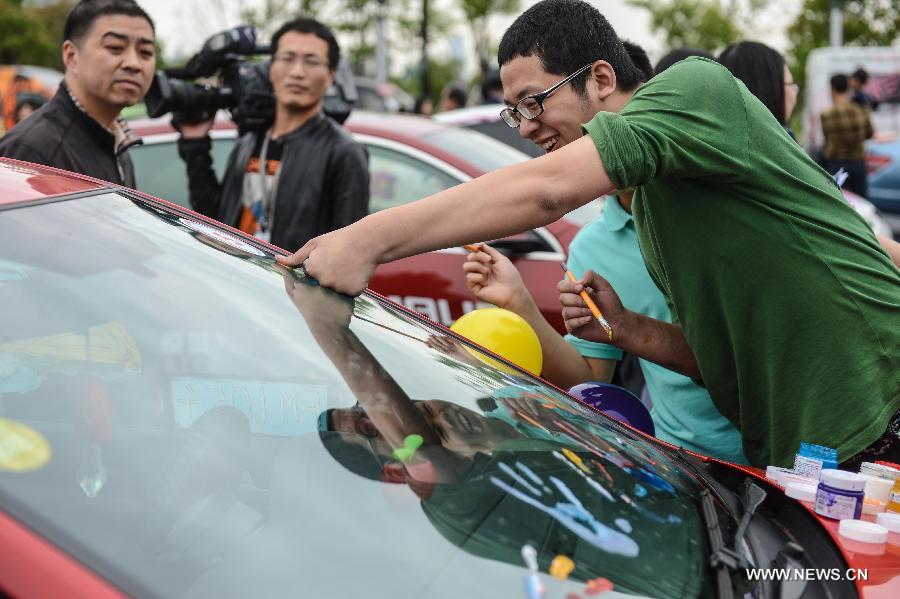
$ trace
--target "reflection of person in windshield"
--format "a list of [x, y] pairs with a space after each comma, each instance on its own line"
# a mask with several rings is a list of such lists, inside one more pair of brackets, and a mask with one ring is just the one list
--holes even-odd
[[403, 448], [409, 435], [420, 435], [423, 444], [417, 450], [418, 460], [412, 460], [405, 465], [405, 472], [422, 484], [454, 480], [468, 467], [464, 458], [443, 448], [440, 434], [397, 384], [382, 368], [349, 327], [354, 305], [352, 301], [305, 282], [295, 281], [295, 276], [285, 269], [284, 279], [286, 292], [305, 319], [314, 338], [322, 350], [334, 364], [356, 397], [361, 407], [389, 448]]
[[[488, 453], [501, 442], [521, 437], [514, 427], [499, 419], [486, 417], [450, 402], [439, 400], [413, 401], [415, 406], [439, 436], [443, 447], [458, 454], [470, 457], [479, 451]], [[351, 408], [329, 410], [326, 415], [327, 421], [322, 423], [322, 428], [333, 431], [359, 434], [373, 439], [373, 449], [384, 455], [389, 456], [392, 450], [381, 436], [377, 428], [360, 405]]]
[[[354, 306], [349, 300], [285, 273], [285, 290], [306, 321], [317, 343], [332, 361], [359, 402], [357, 407], [324, 411], [320, 417], [320, 437], [329, 454], [346, 469], [370, 480], [405, 484], [420, 498], [422, 510], [435, 529], [445, 538], [472, 555], [524, 567], [521, 550], [526, 544], [536, 548], [539, 568], [546, 573], [555, 556], [567, 556], [576, 564], [568, 580], [586, 581], [602, 577], [610, 579], [618, 589], [654, 596], [695, 596], [703, 591], [706, 566], [696, 539], [703, 537], [693, 499], [656, 474], [653, 460], [645, 459], [646, 469], [633, 461], [636, 456], [613, 432], [593, 432], [591, 425], [549, 399], [541, 403], [531, 389], [506, 387], [494, 390], [490, 401], [497, 405], [485, 415], [442, 400], [412, 401], [349, 328]], [[421, 435], [422, 445], [411, 455], [397, 456], [411, 435]], [[641, 565], [653, 563], [655, 576], [645, 575]]]

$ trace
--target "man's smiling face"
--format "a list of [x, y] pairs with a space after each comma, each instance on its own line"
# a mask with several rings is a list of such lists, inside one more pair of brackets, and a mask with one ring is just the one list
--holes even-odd
[[[565, 84], [544, 100], [544, 112], [536, 118], [531, 120], [520, 118], [519, 131], [521, 137], [531, 140], [547, 152], [553, 151], [583, 136], [581, 124], [589, 121], [599, 110], [590, 99], [591, 83], [589, 70], [577, 78], [588, 78], [586, 97], [576, 92], [570, 84]], [[499, 69], [503, 86], [505, 103], [511, 107], [524, 97], [542, 92], [566, 77], [570, 73], [556, 74], [545, 71], [540, 59], [534, 55], [525, 57], [518, 56], [507, 62]]]

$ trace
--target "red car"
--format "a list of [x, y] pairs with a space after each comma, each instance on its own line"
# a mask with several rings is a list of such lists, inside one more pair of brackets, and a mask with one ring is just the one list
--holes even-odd
[[[879, 545], [846, 541], [826, 522], [753, 471], [685, 452], [631, 429], [506, 362], [502, 371], [487, 364], [483, 350], [414, 312], [369, 292], [349, 301], [273, 263], [280, 250], [170, 203], [123, 188], [49, 168], [0, 159], [0, 506], [0, 595], [14, 597], [349, 597], [528, 598], [647, 597], [900, 597], [900, 534]], [[409, 426], [421, 433], [401, 437]]]
[[[371, 212], [411, 202], [501, 167], [527, 160], [528, 156], [486, 135], [414, 116], [354, 111], [345, 125], [368, 150], [371, 176]], [[451, 248], [405, 259], [379, 268], [371, 283], [372, 289], [447, 326], [463, 314], [481, 306], [469, 293], [461, 268], [466, 252], [459, 248]], [[543, 314], [559, 331], [564, 331], [555, 284], [561, 274], [558, 264], [565, 260], [568, 245], [579, 228], [598, 212], [596, 207], [588, 206], [550, 225], [498, 241], [494, 245], [508, 254], [520, 271]], [[166, 119], [132, 121], [132, 129], [144, 139], [144, 145], [133, 149], [138, 190], [188, 206], [185, 168], [175, 148], [177, 136]], [[214, 162], [221, 175], [236, 134], [233, 123], [221, 118], [212, 133]]]

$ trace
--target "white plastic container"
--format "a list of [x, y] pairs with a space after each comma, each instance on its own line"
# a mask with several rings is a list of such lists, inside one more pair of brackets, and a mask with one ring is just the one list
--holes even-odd
[[795, 474], [786, 473], [781, 475], [781, 485], [785, 486], [789, 483], [796, 483], [816, 485], [818, 484], [819, 480]]
[[797, 500], [811, 504], [815, 502], [817, 487], [814, 482], [809, 483], [799, 482], [788, 482], [785, 488], [785, 493], [787, 496]]
[[886, 508], [886, 502], [876, 500], [865, 497], [862, 512], [863, 515], [874, 515], [885, 512]]
[[788, 474], [793, 475], [797, 473], [792, 469], [779, 467], [770, 465], [766, 467], [766, 471], [765, 478], [777, 484], [784, 486], [783, 476]]
[[885, 527], [879, 524], [858, 520], [846, 519], [840, 521], [838, 531], [840, 536], [855, 541], [872, 544], [883, 544], [887, 541], [889, 530]]
[[873, 499], [882, 502], [887, 503], [889, 499], [891, 490], [894, 484], [894, 480], [892, 479], [877, 477], [867, 474], [861, 474], [866, 480], [864, 492], [867, 499]]
[[900, 514], [887, 512], [877, 514], [876, 519], [876, 523], [886, 528], [891, 533], [900, 533]]
[[896, 480], [900, 475], [900, 471], [890, 467], [870, 462], [865, 462], [860, 465], [860, 474], [873, 477], [886, 479], [892, 481]]

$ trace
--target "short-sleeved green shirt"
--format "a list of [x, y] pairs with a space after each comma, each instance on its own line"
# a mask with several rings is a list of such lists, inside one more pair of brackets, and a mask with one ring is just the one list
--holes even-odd
[[741, 431], [745, 453], [753, 465], [790, 464], [802, 440], [836, 448], [843, 462], [883, 435], [891, 415], [900, 408], [900, 274], [861, 217], [848, 205], [830, 176], [810, 159], [747, 88], [720, 65], [702, 58], [683, 60], [639, 89], [619, 114], [602, 112], [584, 126], [594, 141], [609, 176], [619, 188], [637, 186], [633, 209], [641, 250], [651, 276], [662, 291], [697, 358], [702, 378], [719, 410]]

